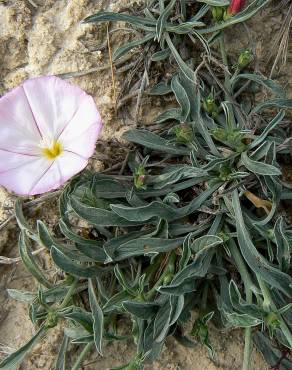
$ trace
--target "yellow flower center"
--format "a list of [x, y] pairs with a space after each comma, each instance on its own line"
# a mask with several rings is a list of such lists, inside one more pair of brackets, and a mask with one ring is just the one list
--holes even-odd
[[57, 141], [54, 141], [51, 146], [52, 147], [46, 147], [42, 149], [42, 152], [45, 157], [50, 160], [52, 160], [54, 159], [61, 154], [63, 150], [62, 147], [61, 143]]

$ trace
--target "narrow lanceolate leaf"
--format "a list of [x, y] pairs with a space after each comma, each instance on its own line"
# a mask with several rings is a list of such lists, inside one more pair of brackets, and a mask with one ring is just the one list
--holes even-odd
[[63, 253], [58, 249], [56, 247], [52, 247], [51, 251], [51, 255], [54, 262], [59, 268], [68, 273], [78, 277], [85, 277], [89, 278], [94, 277], [98, 275], [102, 272], [102, 268], [95, 266], [86, 266], [86, 265], [75, 262], [70, 259]]
[[168, 45], [168, 46], [172, 53], [180, 69], [186, 78], [193, 82], [195, 81], [195, 77], [194, 72], [183, 60], [175, 47], [168, 33], [166, 33], [165, 39]]
[[288, 296], [292, 296], [292, 279], [289, 275], [282, 272], [271, 265], [268, 262], [257, 250], [252, 241], [249, 233], [245, 225], [242, 213], [237, 190], [235, 190], [232, 195], [232, 201], [234, 212], [237, 232], [237, 236], [241, 252], [249, 267], [265, 281], [270, 285], [278, 289], [284, 293]]
[[156, 20], [153, 20], [145, 17], [145, 18], [134, 16], [130, 16], [126, 14], [117, 13], [111, 12], [104, 12], [102, 11], [88, 17], [84, 19], [83, 23], [96, 23], [112, 21], [121, 21], [143, 28], [143, 26], [147, 26], [147, 27], [156, 25]]
[[68, 336], [65, 333], [59, 350], [58, 355], [55, 366], [54, 370], [66, 370], [66, 354], [68, 346], [69, 340]]
[[32, 303], [33, 301], [36, 297], [36, 293], [34, 293], [26, 291], [22, 291], [15, 289], [7, 289], [8, 296], [15, 300], [28, 303]]
[[181, 108], [181, 120], [182, 122], [186, 122], [188, 117], [190, 113], [190, 102], [187, 94], [179, 79], [178, 75], [176, 75], [172, 78], [171, 85], [172, 89]]
[[242, 152], [241, 159], [243, 164], [250, 172], [261, 175], [266, 176], [277, 176], [281, 175], [281, 170], [273, 165], [267, 164], [263, 162], [254, 161], [248, 157], [246, 152]]
[[156, 35], [158, 42], [160, 42], [167, 22], [168, 17], [169, 17], [172, 10], [175, 5], [176, 1], [177, 0], [171, 0], [168, 5], [163, 11], [160, 15], [157, 22], [156, 29]]
[[172, 89], [170, 85], [164, 82], [160, 82], [151, 89], [149, 93], [151, 95], [157, 96], [166, 95], [172, 92]]
[[43, 325], [32, 338], [22, 347], [15, 352], [10, 355], [6, 358], [0, 363], [0, 369], [2, 370], [6, 370], [15, 369], [15, 368], [25, 357], [31, 350], [34, 346], [41, 338], [45, 331], [45, 327]]
[[151, 34], [151, 33], [145, 37], [141, 39], [130, 42], [116, 49], [113, 54], [113, 60], [115, 61], [120, 58], [135, 47], [142, 45], [155, 37], [155, 34]]
[[292, 100], [290, 99], [277, 98], [269, 100], [268, 100], [264, 102], [257, 105], [251, 112], [252, 113], [256, 113], [263, 110], [263, 109], [270, 108], [289, 109], [287, 110], [292, 109]]
[[269, 123], [265, 128], [261, 134], [254, 140], [252, 142], [249, 146], [249, 148], [254, 148], [258, 145], [262, 143], [266, 138], [270, 131], [272, 131], [283, 119], [285, 115], [285, 111], [280, 111]]
[[32, 254], [30, 250], [29, 241], [28, 237], [26, 236], [26, 232], [22, 230], [20, 233], [19, 238], [19, 250], [22, 261], [27, 269], [35, 278], [38, 282], [48, 288], [52, 287], [52, 285], [43, 273], [36, 263]]
[[205, 235], [203, 236], [198, 238], [191, 242], [189, 246], [190, 247], [192, 251], [196, 253], [201, 251], [206, 248], [213, 247], [214, 247], [223, 243], [223, 240], [219, 237], [215, 235]]
[[242, 79], [246, 79], [257, 83], [270, 90], [279, 98], [281, 97], [284, 98], [286, 94], [284, 89], [278, 84], [276, 82], [261, 75], [255, 74], [251, 74], [245, 73], [247, 74], [242, 74], [238, 75], [232, 82], [234, 86], [238, 80]]
[[146, 130], [139, 130], [135, 129], [127, 132], [123, 135], [123, 138], [131, 142], [142, 145], [149, 148], [166, 153], [178, 155], [186, 155], [191, 151], [187, 148], [178, 147], [170, 144], [167, 140], [151, 132]]
[[148, 320], [149, 319], [155, 315], [159, 308], [159, 306], [157, 303], [149, 302], [144, 302], [128, 301], [124, 301], [123, 303], [123, 307], [129, 312], [133, 315], [140, 318], [144, 320]]
[[127, 221], [119, 216], [113, 212], [100, 208], [90, 206], [82, 202], [76, 197], [72, 196], [70, 200], [71, 205], [75, 213], [82, 218], [89, 222], [93, 225], [100, 226], [136, 226], [137, 223]]
[[102, 355], [102, 343], [104, 323], [104, 318], [103, 313], [99, 305], [98, 300], [93, 282], [91, 279], [88, 282], [88, 287], [89, 297], [90, 307], [92, 312], [93, 320], [94, 340], [97, 352]]
[[17, 199], [15, 203], [15, 214], [17, 222], [20, 228], [20, 229], [29, 231], [29, 232], [33, 234], [34, 232], [28, 223], [24, 216], [23, 211], [22, 205], [22, 201], [21, 199]]

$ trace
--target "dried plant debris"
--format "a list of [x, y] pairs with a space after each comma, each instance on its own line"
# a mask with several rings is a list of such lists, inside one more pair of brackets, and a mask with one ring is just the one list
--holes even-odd
[[[138, 46], [147, 57], [138, 96], [145, 89], [153, 63], [168, 63], [171, 58], [177, 63], [171, 76], [161, 73], [159, 82], [149, 91], [152, 99], [172, 98], [173, 106], [164, 110], [148, 128], [137, 128], [124, 133], [124, 139], [132, 144], [122, 163], [99, 173], [87, 171], [72, 180], [61, 194], [59, 201], [60, 218], [59, 229], [52, 233], [41, 219], [34, 227], [29, 226], [22, 210], [22, 203], [17, 201], [15, 212], [20, 229], [19, 250], [24, 265], [39, 283], [38, 292], [9, 290], [11, 298], [28, 302], [30, 319], [38, 328], [33, 338], [20, 349], [3, 360], [0, 369], [12, 369], [55, 325], [64, 325], [64, 335], [54, 369], [79, 368], [92, 349], [105, 355], [104, 342], [131, 339], [136, 345], [138, 354], [118, 369], [141, 369], [143, 364], [159, 357], [167, 337], [172, 336], [180, 343], [191, 346], [198, 341], [207, 347], [211, 357], [215, 351], [208, 335], [209, 322], [221, 328], [244, 328], [245, 344], [243, 370], [251, 369], [250, 354], [254, 342], [269, 364], [276, 369], [291, 369], [292, 325], [291, 306], [292, 288], [291, 265], [292, 229], [282, 203], [291, 200], [291, 184], [282, 175], [281, 164], [292, 158], [287, 141], [285, 114], [292, 106], [280, 85], [253, 70], [253, 56], [249, 50], [239, 51], [237, 62], [232, 62], [225, 51], [224, 30], [250, 18], [266, 5], [267, 1], [255, 0], [235, 15], [228, 14], [229, 0], [175, 1], [154, 0], [139, 14], [100, 12], [87, 18], [85, 22], [123, 21], [140, 31], [141, 37], [115, 50], [112, 59], [117, 60]], [[40, 268], [33, 252], [35, 244], [47, 248], [63, 279], [55, 284]], [[199, 61], [195, 45], [190, 48], [188, 57], [183, 53], [184, 47], [192, 43], [194, 39], [201, 43], [206, 51]], [[75, 345], [82, 346], [83, 350], [77, 359], [66, 355], [67, 349]], [[132, 325], [126, 334], [118, 325], [121, 317]], [[254, 94], [265, 90], [265, 99], [254, 104]], [[193, 310], [199, 313], [188, 331], [185, 324], [191, 320]], [[78, 220], [83, 220], [83, 228], [78, 227]]]

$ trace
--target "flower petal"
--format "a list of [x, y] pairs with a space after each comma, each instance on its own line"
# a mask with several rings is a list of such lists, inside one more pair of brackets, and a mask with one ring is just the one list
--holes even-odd
[[30, 190], [38, 180], [42, 173], [50, 166], [50, 162], [43, 157], [38, 157], [34, 156], [8, 152], [6, 151], [0, 150], [0, 184], [5, 187], [9, 190], [21, 195], [26, 195], [30, 194]]
[[78, 87], [71, 84], [55, 76], [46, 76], [30, 79], [24, 82], [23, 87], [26, 94], [34, 116], [42, 136], [46, 139], [56, 139], [70, 122], [78, 110], [80, 103], [84, 99], [89, 97], [85, 92]]
[[81, 155], [88, 159], [92, 155], [95, 148], [96, 141], [99, 135], [102, 128], [102, 123], [100, 115], [93, 100], [91, 96], [87, 96], [83, 98], [83, 99], [78, 110], [70, 122], [61, 134], [58, 140], [59, 140], [65, 150], [71, 151]]
[[42, 175], [39, 179], [30, 190], [30, 195], [40, 194], [57, 188], [63, 184], [70, 178], [82, 170], [87, 165], [88, 161], [74, 153], [63, 152], [62, 155], [58, 156], [54, 161], [52, 161], [51, 165]]
[[0, 99], [0, 149], [8, 149], [11, 151], [28, 154], [35, 154], [39, 152], [37, 145], [41, 139], [41, 136], [37, 126], [27, 98], [24, 90], [21, 86], [12, 90]]

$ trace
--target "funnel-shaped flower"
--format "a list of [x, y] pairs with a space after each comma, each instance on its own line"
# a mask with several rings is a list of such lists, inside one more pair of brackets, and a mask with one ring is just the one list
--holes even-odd
[[43, 193], [59, 187], [67, 180], [80, 171], [87, 165], [89, 157], [93, 154], [96, 142], [102, 126], [100, 115], [92, 98], [79, 88], [68, 83], [59, 78], [52, 76], [29, 79], [0, 99], [0, 184], [10, 190], [22, 195], [31, 195]]
[[234, 15], [238, 13], [242, 10], [245, 5], [246, 0], [231, 0], [230, 4], [227, 10], [227, 13], [230, 15]]

